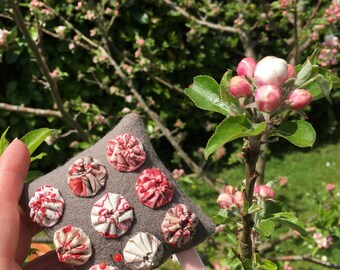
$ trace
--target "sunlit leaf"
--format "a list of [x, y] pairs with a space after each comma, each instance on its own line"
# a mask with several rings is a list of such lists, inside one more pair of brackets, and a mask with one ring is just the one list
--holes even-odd
[[0, 140], [0, 156], [1, 156], [3, 152], [4, 152], [7, 147], [9, 143], [7, 139], [6, 140], [6, 135], [10, 127], [8, 127], [2, 134]]
[[253, 124], [248, 120], [246, 116], [242, 115], [237, 115], [239, 116], [229, 117], [223, 120], [217, 127], [213, 135], [209, 140], [205, 149], [205, 158], [207, 158], [217, 149], [221, 146], [229, 142], [239, 138], [244, 137], [254, 136], [258, 135], [265, 130], [266, 126], [266, 122], [262, 122], [257, 124]]
[[282, 225], [286, 226], [297, 231], [298, 232], [303, 236], [306, 236], [307, 234], [306, 230], [305, 230], [300, 222], [292, 213], [288, 212], [280, 212], [275, 214], [274, 214], [271, 220], [273, 220], [277, 222]]
[[51, 134], [53, 130], [48, 128], [41, 128], [29, 132], [22, 137], [21, 139], [26, 145], [31, 155], [46, 138]]

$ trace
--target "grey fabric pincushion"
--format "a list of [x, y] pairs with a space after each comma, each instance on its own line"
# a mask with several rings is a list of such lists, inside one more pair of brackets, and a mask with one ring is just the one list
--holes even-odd
[[[43, 227], [47, 233], [55, 242], [59, 258], [81, 270], [96, 269], [136, 269], [145, 270], [157, 268], [172, 254], [199, 244], [215, 232], [215, 224], [181, 191], [176, 182], [157, 156], [146, 133], [142, 119], [136, 114], [132, 113], [124, 117], [114, 129], [93, 146], [74, 157], [62, 166], [30, 183], [25, 186], [20, 203], [25, 212], [29, 213], [32, 219]], [[108, 143], [123, 134], [127, 135], [122, 140], [131, 146], [127, 156], [113, 156], [118, 152], [120, 146], [109, 148]], [[82, 167], [86, 167], [86, 183], [79, 182]], [[108, 268], [99, 268], [100, 263], [104, 264]], [[55, 189], [60, 193], [61, 197], [55, 194]], [[145, 251], [149, 257], [142, 255]]]

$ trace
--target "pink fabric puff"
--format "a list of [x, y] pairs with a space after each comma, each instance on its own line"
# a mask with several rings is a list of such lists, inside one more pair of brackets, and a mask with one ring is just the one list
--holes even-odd
[[30, 211], [30, 216], [33, 221], [41, 226], [50, 227], [56, 224], [61, 217], [64, 209], [64, 200], [58, 189], [48, 185], [39, 187], [35, 192], [35, 195], [31, 199], [29, 203]]
[[107, 173], [105, 166], [98, 161], [98, 160], [91, 157], [84, 157], [76, 160], [73, 164], [69, 169], [68, 174], [68, 185], [73, 193], [77, 196], [84, 197], [88, 197], [93, 196], [104, 186], [106, 181]]
[[73, 265], [82, 265], [88, 261], [92, 254], [92, 249], [91, 242], [89, 238], [85, 232], [81, 229], [76, 227], [70, 226], [65, 226], [55, 232], [53, 241], [56, 248], [57, 255], [60, 262], [67, 263]]
[[144, 163], [146, 158], [146, 154], [143, 148], [143, 146], [139, 139], [129, 134], [122, 134], [109, 141], [106, 147], [106, 152], [108, 160], [110, 163], [116, 170], [129, 172], [134, 171], [138, 168]]
[[185, 244], [189, 242], [192, 238], [196, 228], [198, 221], [195, 214], [188, 209], [186, 205], [182, 204], [177, 204], [176, 206], [168, 210], [163, 221], [161, 226], [164, 237], [167, 243], [173, 246], [180, 247]]
[[97, 201], [93, 206], [91, 213], [91, 221], [94, 228], [99, 234], [106, 238], [117, 238], [122, 235], [128, 231], [133, 221], [133, 212], [132, 208], [130, 204], [122, 195], [114, 193], [107, 193]]
[[145, 169], [139, 176], [135, 184], [136, 193], [139, 198], [141, 203], [150, 207], [151, 208], [157, 208], [162, 206], [168, 203], [172, 200], [174, 189], [173, 184], [169, 181], [164, 173], [160, 170], [156, 168], [152, 168], [150, 169]]

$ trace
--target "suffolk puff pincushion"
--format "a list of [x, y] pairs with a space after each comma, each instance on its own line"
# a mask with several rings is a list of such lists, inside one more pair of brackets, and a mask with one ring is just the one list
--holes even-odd
[[62, 166], [32, 182], [25, 185], [20, 204], [30, 216], [32, 220], [41, 226], [53, 240], [59, 260], [73, 265], [76, 269], [85, 270], [105, 269], [110, 270], [145, 270], [157, 268], [172, 254], [192, 247], [200, 243], [215, 231], [215, 225], [179, 188], [169, 172], [158, 158], [147, 135], [141, 118], [133, 113], [124, 117], [114, 129], [93, 146], [74, 157]]

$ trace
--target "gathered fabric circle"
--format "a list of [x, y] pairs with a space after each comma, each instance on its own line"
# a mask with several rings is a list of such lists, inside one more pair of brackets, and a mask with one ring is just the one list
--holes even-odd
[[115, 138], [110, 140], [107, 144], [106, 149], [106, 154], [109, 162], [116, 170], [129, 172], [134, 171], [138, 168], [145, 162], [146, 156], [143, 146], [139, 139], [134, 136], [130, 134], [125, 133], [120, 135]]
[[70, 225], [71, 226], [66, 226], [61, 228], [54, 233], [53, 241], [56, 248], [57, 255], [60, 262], [66, 263], [74, 265], [82, 265], [88, 261], [92, 254], [92, 249], [91, 242], [87, 234], [81, 229]]
[[63, 198], [59, 190], [49, 185], [45, 185], [40, 187], [36, 189], [34, 197], [32, 197], [29, 203], [30, 211], [30, 216], [33, 221], [41, 226], [50, 227], [56, 224], [61, 217], [63, 213], [65, 203]]
[[134, 216], [132, 208], [130, 204], [122, 195], [114, 193], [107, 193], [97, 201], [93, 206], [91, 213], [91, 221], [94, 228], [99, 234], [106, 238], [117, 238], [122, 235], [128, 231], [133, 221]]
[[83, 197], [87, 197], [94, 196], [105, 184], [107, 176], [107, 172], [105, 166], [98, 161], [98, 160], [88, 156], [81, 158], [77, 159], [69, 169], [68, 172], [68, 185], [72, 192], [77, 196]]
[[164, 237], [167, 243], [173, 246], [180, 247], [186, 243], [190, 242], [196, 229], [198, 223], [198, 219], [196, 217], [195, 213], [191, 212], [186, 205], [182, 204], [178, 204], [172, 208], [167, 211], [164, 219], [161, 226]]
[[172, 183], [168, 180], [165, 174], [160, 170], [156, 168], [152, 168], [150, 169], [145, 169], [139, 176], [135, 184], [136, 193], [139, 198], [141, 203], [150, 207], [154, 209], [162, 206], [170, 202], [172, 199], [174, 191], [174, 187]]
[[154, 236], [149, 233], [143, 232], [139, 232], [129, 239], [123, 251], [123, 256], [126, 264], [130, 269], [135, 270], [148, 270], [152, 268], [159, 263], [162, 257], [163, 253], [163, 247], [161, 242]]
[[99, 263], [101, 264], [93, 265], [93, 266], [88, 269], [90, 270], [119, 270], [119, 268], [114, 266], [110, 266], [103, 263]]

